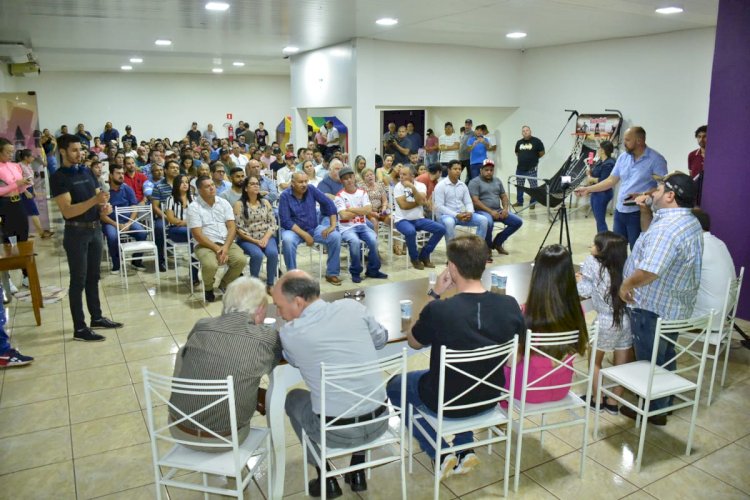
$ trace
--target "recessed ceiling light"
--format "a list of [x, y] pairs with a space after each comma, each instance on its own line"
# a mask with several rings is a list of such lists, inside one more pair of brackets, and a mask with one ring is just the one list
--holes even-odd
[[223, 69], [221, 68], [214, 68], [213, 67], [212, 72], [218, 74], [223, 73]]
[[129, 61], [132, 63], [142, 63], [143, 61], [143, 59], [138, 57], [134, 57], [129, 59]]
[[225, 2], [222, 2], [212, 1], [205, 4], [205, 6], [206, 10], [217, 11], [225, 11], [229, 9], [229, 4]]
[[172, 41], [167, 39], [158, 39], [155, 41], [155, 45], [162, 46], [170, 46], [172, 43]]
[[245, 63], [240, 61], [235, 61], [234, 63], [233, 61], [233, 66], [238, 67], [244, 67], [245, 65]]
[[132, 70], [133, 68], [132, 66], [128, 65], [123, 65], [122, 67], [121, 65], [121, 70], [128, 71]]
[[299, 52], [300, 49], [298, 47], [294, 46], [287, 46], [282, 49], [283, 54], [284, 53], [289, 54], [293, 54]]
[[381, 18], [375, 21], [377, 25], [386, 26], [392, 26], [398, 24], [398, 19], [394, 18], [384, 17], [386, 18]]
[[506, 34], [507, 39], [508, 38], [514, 39], [518, 39], [526, 37], [528, 35], [524, 32], [513, 32]]
[[682, 13], [683, 9], [679, 7], [671, 6], [667, 6], [669, 7], [658, 8], [654, 11], [657, 13], [662, 14], [675, 14]]

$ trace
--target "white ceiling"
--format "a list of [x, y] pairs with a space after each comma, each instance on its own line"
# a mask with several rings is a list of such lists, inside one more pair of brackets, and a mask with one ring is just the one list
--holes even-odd
[[[136, 72], [209, 73], [216, 59], [227, 74], [288, 74], [289, 67], [281, 52], [283, 46], [294, 45], [307, 51], [359, 37], [392, 41], [474, 46], [503, 49], [520, 49], [661, 33], [680, 30], [715, 26], [719, 0], [251, 0], [225, 0], [231, 5], [227, 13], [209, 12], [204, 9], [205, 0], [0, 0], [0, 43], [21, 42], [31, 47], [43, 71], [116, 71], [133, 56], [143, 57], [144, 63], [133, 65]], [[669, 16], [655, 14], [654, 8], [666, 5], [680, 5], [685, 13]], [[373, 21], [384, 16], [399, 18], [398, 26], [378, 27]], [[519, 40], [506, 39], [505, 34], [511, 31], [525, 31], [529, 37]], [[165, 48], [154, 46], [154, 40], [159, 37], [172, 39], [174, 45]], [[244, 61], [244, 68], [233, 68], [232, 61]]]

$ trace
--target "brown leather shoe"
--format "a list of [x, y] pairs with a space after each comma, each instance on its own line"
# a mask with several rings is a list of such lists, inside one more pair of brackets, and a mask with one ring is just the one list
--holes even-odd
[[[648, 418], [648, 423], [658, 426], [665, 426], [667, 423], [667, 418], [666, 414], [662, 414], [653, 416]], [[622, 415], [635, 420], [637, 416], [636, 412], [630, 408], [622, 405], [619, 410]]]
[[504, 255], [509, 255], [509, 252], [508, 252], [504, 249], [502, 244], [497, 244], [493, 245], [493, 247], [499, 254]]
[[430, 259], [428, 258], [426, 259], [420, 259], [421, 262], [425, 268], [435, 268], [435, 265], [431, 263]]
[[512, 204], [512, 207], [519, 207], [524, 206], [522, 205], [524, 204], [520, 203], [517, 202]]
[[341, 284], [341, 280], [336, 276], [327, 276], [326, 275], [325, 280], [329, 283], [336, 286], [340, 286]]
[[425, 267], [422, 261], [421, 261], [417, 259], [411, 259], [411, 262], [414, 268], [419, 270], [423, 270]]

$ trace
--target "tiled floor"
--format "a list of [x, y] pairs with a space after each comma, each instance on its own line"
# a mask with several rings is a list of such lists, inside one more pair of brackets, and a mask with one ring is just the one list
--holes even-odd
[[[154, 480], [144, 414], [141, 366], [171, 375], [175, 355], [196, 319], [220, 313], [220, 303], [207, 305], [189, 298], [185, 283], [177, 286], [171, 273], [156, 287], [153, 273], [134, 274], [127, 292], [105, 269], [101, 285], [104, 314], [127, 324], [123, 329], [108, 333], [107, 342], [95, 344], [73, 343], [67, 299], [43, 308], [43, 326], [35, 326], [30, 303], [14, 301], [7, 308], [13, 344], [26, 353], [37, 357], [34, 365], [0, 372], [0, 498], [35, 499], [97, 498], [144, 499], [155, 497]], [[543, 447], [535, 435], [525, 439], [519, 495], [525, 498], [747, 498], [750, 494], [750, 477], [746, 472], [750, 449], [750, 429], [747, 416], [750, 409], [750, 353], [734, 341], [726, 388], [717, 391], [713, 406], [701, 405], [692, 456], [683, 456], [687, 422], [684, 412], [671, 417], [667, 427], [649, 428], [642, 472], [634, 473], [633, 464], [637, 436], [631, 420], [603, 415], [601, 438], [590, 442], [584, 479], [578, 479], [581, 431], [559, 430], [546, 435]], [[503, 488], [500, 478], [503, 461], [499, 450], [490, 455], [480, 452], [482, 463], [471, 475], [448, 478], [441, 489], [441, 498], [500, 498]], [[545, 210], [524, 213], [525, 227], [506, 245], [511, 254], [495, 262], [516, 262], [532, 260], [548, 227]], [[53, 240], [38, 241], [39, 263], [43, 285], [67, 285], [68, 273], [59, 231]], [[288, 432], [287, 468], [285, 494], [292, 498], [303, 498], [301, 447], [292, 432]], [[393, 498], [398, 496], [398, 467], [391, 465], [374, 471], [369, 490], [361, 498]], [[594, 221], [579, 212], [572, 215], [570, 223], [576, 263], [584, 258], [594, 234]], [[410, 498], [431, 498], [431, 468], [423, 455], [417, 455], [408, 486]], [[395, 281], [423, 276], [426, 271], [404, 270], [402, 259], [385, 269]], [[253, 499], [265, 496], [265, 478], [250, 488]], [[171, 498], [197, 498], [196, 493], [170, 489]], [[409, 365], [424, 366], [426, 357], [412, 357]], [[444, 261], [444, 248], [441, 244], [435, 262]], [[345, 498], [357, 498], [345, 488]], [[740, 322], [747, 332], [750, 328], [749, 322]], [[333, 288], [324, 283], [323, 292]], [[353, 287], [346, 279], [343, 287]], [[265, 419], [255, 417], [262, 426]]]

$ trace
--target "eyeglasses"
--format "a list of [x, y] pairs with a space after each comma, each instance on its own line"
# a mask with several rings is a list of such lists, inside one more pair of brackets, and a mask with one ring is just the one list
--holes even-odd
[[248, 183], [248, 186], [259, 186], [259, 183], [257, 182], [252, 182]]
[[225, 172], [225, 170], [216, 170], [215, 173], [219, 173], [224, 174]]

